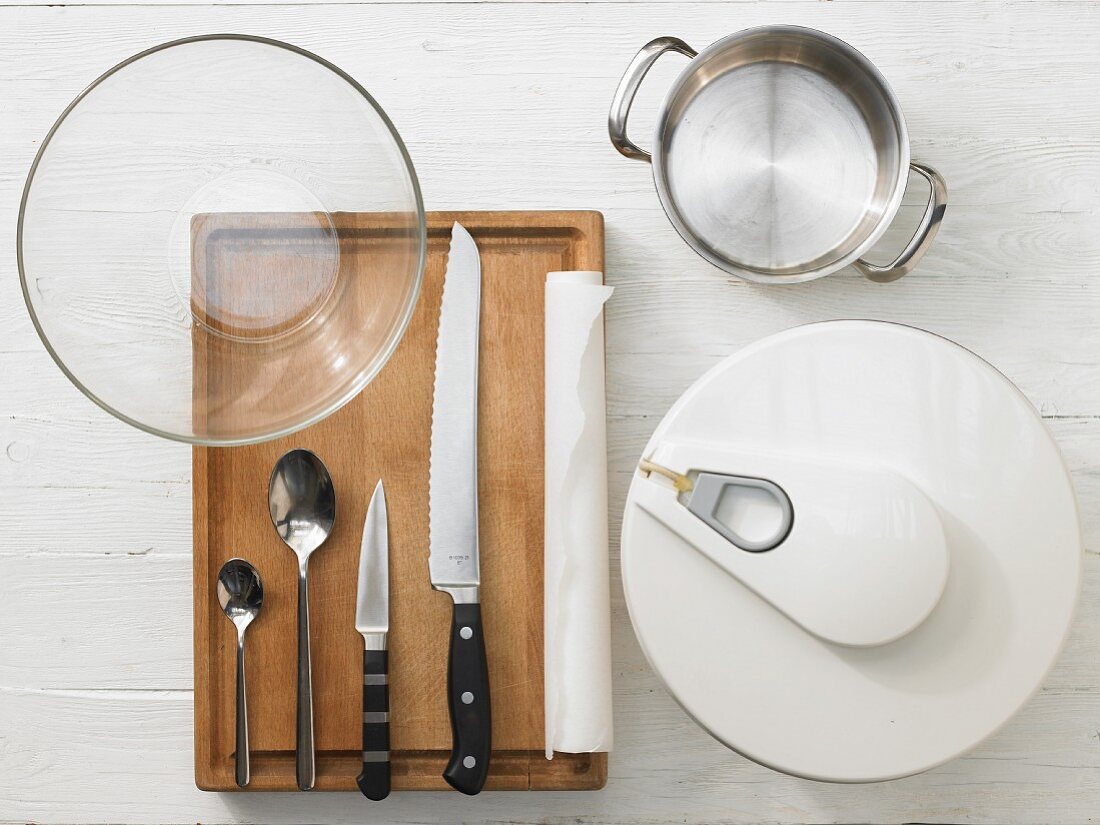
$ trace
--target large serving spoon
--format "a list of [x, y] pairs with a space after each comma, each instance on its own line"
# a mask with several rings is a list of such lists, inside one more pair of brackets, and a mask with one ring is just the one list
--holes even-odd
[[246, 630], [259, 614], [263, 600], [263, 586], [257, 570], [245, 560], [234, 558], [226, 562], [219, 571], [216, 588], [218, 599], [223, 611], [235, 627], [237, 635], [236, 674], [236, 737], [235, 756], [236, 762], [235, 777], [237, 785], [243, 788], [250, 782], [249, 742], [245, 677], [245, 666], [244, 647]]
[[310, 555], [323, 544], [332, 531], [335, 518], [335, 496], [330, 474], [322, 461], [309, 450], [295, 449], [284, 454], [275, 465], [269, 481], [269, 508], [271, 519], [281, 539], [296, 554], [298, 562], [298, 668], [297, 691], [296, 764], [297, 786], [302, 790], [311, 790], [316, 779], [313, 724], [307, 574]]

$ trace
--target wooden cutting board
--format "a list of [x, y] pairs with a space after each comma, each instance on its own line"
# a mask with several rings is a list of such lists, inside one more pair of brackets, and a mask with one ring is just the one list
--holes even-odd
[[[441, 774], [452, 745], [445, 690], [450, 598], [431, 589], [428, 579], [428, 462], [436, 332], [451, 223], [461, 221], [479, 244], [483, 270], [479, 411], [479, 487], [482, 594], [492, 698], [494, 752], [486, 790], [600, 789], [606, 781], [607, 754], [558, 754], [551, 762], [544, 758], [543, 621], [543, 328], [545, 274], [554, 270], [603, 270], [603, 219], [598, 212], [467, 212], [428, 214], [428, 259], [420, 298], [406, 334], [387, 365], [359, 396], [322, 422], [291, 436], [255, 446], [194, 449], [194, 620], [196, 784], [204, 790], [238, 790], [234, 782], [235, 631], [219, 608], [214, 586], [220, 565], [237, 555], [257, 566], [265, 587], [264, 609], [247, 634], [247, 675], [252, 761], [251, 790], [295, 790], [296, 559], [277, 537], [267, 514], [266, 489], [272, 465], [285, 450], [301, 446], [317, 453], [330, 469], [337, 495], [337, 520], [329, 541], [312, 556], [309, 572], [317, 790], [354, 790], [361, 746], [361, 638], [354, 629], [356, 577], [363, 520], [375, 482], [384, 479], [390, 518], [391, 613], [390, 652], [391, 741], [394, 790], [447, 790]], [[370, 268], [362, 237], [373, 231], [371, 215], [338, 214], [339, 267]], [[219, 244], [230, 242], [241, 215], [219, 226], [220, 216], [204, 216], [192, 229], [196, 260], [217, 261]], [[195, 336], [195, 387], [241, 380], [217, 349]], [[209, 282], [218, 275], [197, 266], [193, 277]]]

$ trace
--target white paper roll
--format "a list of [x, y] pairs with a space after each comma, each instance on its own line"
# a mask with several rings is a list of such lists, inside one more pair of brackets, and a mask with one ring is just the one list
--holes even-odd
[[606, 417], [603, 306], [614, 290], [602, 284], [602, 272], [548, 272], [545, 297], [545, 529], [544, 638], [546, 749], [547, 759], [556, 751], [575, 753], [609, 751], [612, 746], [612, 707], [606, 453]]

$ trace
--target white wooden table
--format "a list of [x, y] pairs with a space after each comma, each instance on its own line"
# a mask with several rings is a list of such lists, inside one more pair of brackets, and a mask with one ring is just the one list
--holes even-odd
[[[61, 4], [0, 1], [0, 536], [0, 822], [248, 823], [497, 821], [520, 822], [1095, 822], [1100, 816], [1100, 132], [1100, 2], [651, 2], [208, 4]], [[1040, 692], [1018, 717], [975, 752], [925, 775], [875, 786], [830, 786], [779, 776], [724, 749], [688, 720], [650, 673], [631, 632], [615, 567], [613, 581], [616, 744], [605, 791], [573, 794], [397, 795], [375, 809], [353, 794], [215, 795], [196, 791], [192, 778], [191, 525], [190, 449], [132, 431], [86, 401], [53, 364], [34, 333], [20, 295], [14, 252], [17, 207], [27, 167], [52, 121], [84, 85], [125, 56], [170, 38], [236, 30], [293, 41], [330, 59], [361, 81], [386, 108], [411, 149], [429, 208], [596, 208], [607, 216], [607, 280], [617, 287], [608, 322], [611, 506], [614, 537], [631, 468], [647, 436], [675, 397], [717, 360], [758, 337], [802, 322], [843, 317], [881, 318], [913, 324], [950, 337], [987, 358], [1014, 380], [1042, 412], [1068, 458], [1079, 491], [1088, 552], [1082, 605], [1068, 648]], [[934, 248], [915, 273], [892, 285], [875, 286], [849, 271], [797, 288], [761, 288], [733, 282], [690, 252], [663, 217], [646, 167], [619, 157], [606, 140], [606, 113], [615, 83], [636, 49], [656, 35], [677, 34], [698, 47], [743, 27], [778, 21], [814, 25], [848, 40], [882, 68], [908, 116], [915, 157], [940, 168], [951, 189], [949, 212]], [[680, 58], [669, 57], [646, 82], [633, 132], [640, 136]], [[903, 215], [915, 221], [916, 192]]]

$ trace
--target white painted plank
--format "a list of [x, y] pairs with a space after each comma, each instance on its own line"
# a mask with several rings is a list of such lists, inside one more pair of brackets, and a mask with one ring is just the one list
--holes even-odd
[[[35, 123], [21, 117], [16, 127], [37, 139], [75, 93], [112, 64], [156, 43], [183, 36], [233, 30], [282, 38], [317, 51], [359, 79], [390, 111], [413, 151], [436, 142], [451, 147], [455, 161], [477, 166], [489, 159], [468, 150], [510, 122], [531, 124], [521, 147], [536, 158], [542, 140], [556, 134], [579, 141], [602, 131], [612, 90], [635, 51], [654, 36], [673, 33], [700, 47], [734, 30], [769, 23], [796, 23], [823, 28], [851, 42], [879, 66], [899, 96], [915, 139], [946, 140], [1014, 134], [1038, 138], [1094, 137], [1095, 85], [1091, 82], [1100, 58], [1083, 34], [1100, 25], [1100, 7], [1094, 3], [915, 4], [899, 0], [866, 3], [804, 2], [716, 4], [475, 4], [347, 5], [195, 8], [80, 7], [6, 8], [0, 32], [0, 61], [6, 94], [26, 106], [37, 100]], [[683, 60], [670, 56], [643, 88], [644, 95], [656, 98]], [[556, 121], [555, 129], [536, 129], [548, 112]], [[472, 82], [481, 75], [493, 82]]]
[[[374, 5], [451, 4], [475, 4], [496, 6], [513, 4], [528, 5], [532, 3], [547, 4], [575, 5], [579, 0], [273, 0], [195, 0], [76, 0], [72, 2], [58, 2], [54, 0], [0, 0], [0, 7], [38, 7], [59, 6], [70, 7], [93, 6], [209, 6], [232, 5], [296, 6], [349, 5], [362, 5], [367, 3]], [[1007, 4], [1043, 3], [1058, 2], [1059, 0], [969, 0], [974, 7], [983, 4], [998, 7]], [[692, 0], [700, 4], [710, 3], [743, 4], [758, 3], [763, 0]], [[824, 0], [835, 3], [843, 3], [847, 5], [876, 3], [881, 0]], [[640, 0], [597, 0], [604, 4], [633, 4]], [[925, 5], [953, 3], [959, 0], [922, 0]], [[808, 0], [765, 0], [772, 4], [788, 2], [805, 4]], [[680, 0], [645, 0], [651, 4], [672, 4]], [[1075, 2], [1075, 0], [1060, 0], [1062, 2]]]
[[0, 655], [0, 685], [4, 688], [121, 689], [130, 690], [171, 689], [191, 691], [192, 683], [190, 556], [162, 554], [155, 550], [121, 551], [103, 548], [79, 547], [43, 553], [0, 554], [0, 576], [4, 582], [6, 623], [4, 648]]
[[[178, 488], [190, 486], [190, 451], [188, 447], [152, 437], [122, 424], [78, 395], [71, 399], [73, 409], [85, 415], [71, 418], [41, 410], [39, 415], [24, 411], [0, 420], [0, 489], [39, 488], [104, 491], [108, 489], [153, 487], [166, 496], [172, 496]], [[58, 370], [57, 378], [66, 381]]]
[[[780, 776], [730, 753], [687, 720], [641, 668], [617, 674], [617, 753], [611, 757], [609, 787], [597, 793], [492, 793], [461, 800], [450, 794], [396, 794], [386, 801], [386, 822], [425, 823], [440, 821], [552, 823], [762, 822], [1013, 822], [1027, 819], [1048, 824], [1085, 822], [1100, 791], [1100, 741], [1084, 720], [1100, 716], [1100, 698], [1095, 693], [1044, 691], [1012, 723], [971, 755], [921, 776], [872, 786], [831, 786]], [[5, 822], [67, 823], [88, 821], [202, 823], [359, 823], [375, 815], [359, 794], [203, 794], [191, 783], [192, 711], [191, 695], [177, 691], [122, 694], [112, 691], [28, 691], [0, 690], [0, 722], [6, 734], [0, 758], [5, 780], [0, 789], [0, 814]]]

